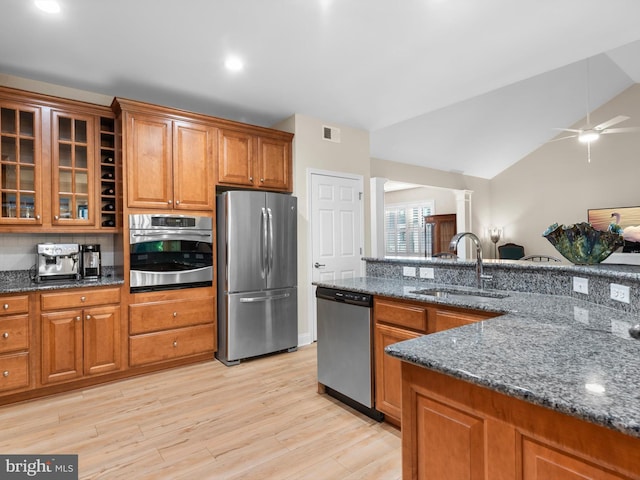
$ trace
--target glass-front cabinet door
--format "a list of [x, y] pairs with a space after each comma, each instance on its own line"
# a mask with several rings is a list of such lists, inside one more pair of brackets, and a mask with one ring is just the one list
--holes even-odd
[[53, 135], [52, 153], [52, 225], [91, 225], [95, 224], [94, 203], [94, 167], [95, 129], [94, 124], [95, 118], [89, 115], [69, 114], [65, 112], [53, 111], [52, 116]]
[[34, 225], [42, 223], [40, 186], [40, 117], [41, 113], [40, 108], [3, 102], [0, 108], [0, 195], [1, 199], [0, 218], [0, 224], [21, 224]]

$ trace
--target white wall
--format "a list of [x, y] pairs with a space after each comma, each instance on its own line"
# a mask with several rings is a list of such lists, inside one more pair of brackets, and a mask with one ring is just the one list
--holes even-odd
[[[587, 221], [587, 209], [640, 205], [640, 195], [638, 187], [640, 179], [640, 133], [605, 134], [592, 146], [591, 163], [587, 162], [586, 146], [573, 139], [548, 143], [491, 180], [491, 207], [494, 224], [504, 227], [505, 241], [512, 241], [523, 245], [527, 254], [543, 254], [558, 255], [554, 248], [541, 234], [551, 223], [570, 224]], [[592, 121], [596, 124], [619, 115], [626, 115], [632, 117], [617, 127], [640, 126], [640, 85], [637, 83], [591, 114]], [[579, 129], [586, 123], [586, 119], [574, 125]]]
[[385, 193], [384, 198], [385, 205], [392, 204], [415, 203], [425, 200], [433, 200], [435, 208], [433, 214], [455, 214], [457, 206], [456, 198], [452, 190], [443, 188], [429, 187], [423, 186], [402, 190], [389, 192]]

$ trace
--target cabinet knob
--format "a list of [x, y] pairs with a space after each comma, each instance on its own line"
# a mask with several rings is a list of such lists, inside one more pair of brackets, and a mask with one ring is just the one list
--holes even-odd
[[175, 204], [178, 205], [180, 204], [180, 201], [178, 200], [176, 200]]
[[81, 302], [85, 302], [86, 301], [86, 297], [85, 296], [81, 296], [81, 299], [80, 297]]
[[178, 313], [177, 312], [173, 312], [173, 316], [174, 318], [177, 317]]
[[91, 319], [91, 315], [86, 315], [86, 320], [90, 320]]
[[174, 202], [172, 200], [168, 200], [168, 204], [170, 205]]
[[9, 304], [5, 303], [3, 306], [3, 308], [4, 310], [8, 310], [9, 308]]
[[40, 215], [36, 215], [35, 217], [37, 220], [41, 220], [39, 219], [41, 218]]
[[262, 183], [264, 183], [264, 178], [261, 178], [260, 181]]
[[173, 346], [174, 348], [178, 346], [178, 344], [177, 340], [173, 342]]
[[3, 333], [2, 337], [6, 339], [9, 338], [9, 334], [10, 333], [6, 332], [4, 333]]
[[4, 371], [3, 374], [4, 377], [8, 377], [9, 375], [9, 371]]
[[75, 319], [76, 321], [80, 321], [81, 319], [80, 315], [79, 317], [78, 315]]
[[250, 175], [249, 179], [252, 183], [253, 181], [253, 177], [251, 176]]
[[59, 216], [57, 215], [55, 215], [54, 218], [55, 220], [59, 220]]

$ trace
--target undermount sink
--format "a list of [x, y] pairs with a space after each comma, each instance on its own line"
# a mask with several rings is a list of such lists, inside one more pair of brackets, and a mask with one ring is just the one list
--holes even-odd
[[508, 297], [509, 295], [492, 291], [480, 290], [467, 290], [451, 288], [428, 288], [426, 289], [421, 289], [412, 291], [409, 293], [438, 297], [453, 297], [457, 296], [472, 297], [476, 297], [484, 299], [488, 298], [495, 299], [500, 299]]

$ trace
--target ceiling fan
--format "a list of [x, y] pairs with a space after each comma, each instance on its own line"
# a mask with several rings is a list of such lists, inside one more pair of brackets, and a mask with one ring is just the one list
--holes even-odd
[[556, 141], [573, 138], [577, 138], [579, 142], [586, 143], [588, 156], [588, 162], [591, 162], [591, 143], [597, 140], [602, 134], [619, 133], [640, 132], [640, 128], [636, 127], [610, 128], [631, 118], [624, 115], [619, 115], [597, 125], [591, 126], [589, 106], [589, 58], [586, 61], [587, 76], [586, 89], [586, 104], [587, 108], [586, 121], [586, 126], [581, 129], [574, 129], [560, 128], [556, 130], [571, 132], [574, 134], [551, 140]]

